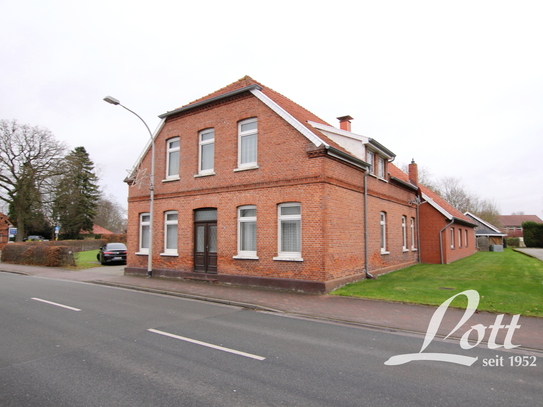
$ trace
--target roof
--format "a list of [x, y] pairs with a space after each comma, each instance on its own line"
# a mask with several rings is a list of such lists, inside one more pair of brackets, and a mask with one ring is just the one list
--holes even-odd
[[[95, 234], [114, 234], [114, 233], [98, 225], [94, 224], [92, 233]], [[90, 232], [85, 231], [81, 231], [80, 234], [87, 234]]]
[[[459, 221], [463, 223], [466, 223], [474, 227], [477, 225], [471, 219], [455, 208], [431, 189], [419, 183], [418, 185], [423, 199], [438, 211], [446, 218], [451, 221]], [[410, 181], [408, 175], [393, 164], [389, 162], [388, 169], [390, 176], [404, 183], [411, 185], [413, 185]]]
[[507, 236], [507, 234], [501, 232], [498, 228], [491, 224], [483, 220], [470, 212], [466, 212], [465, 215], [473, 219], [478, 225], [476, 233], [477, 236]]
[[503, 226], [516, 226], [520, 227], [524, 221], [525, 222], [530, 221], [538, 223], [543, 223], [543, 221], [536, 215], [501, 215], [500, 218]]

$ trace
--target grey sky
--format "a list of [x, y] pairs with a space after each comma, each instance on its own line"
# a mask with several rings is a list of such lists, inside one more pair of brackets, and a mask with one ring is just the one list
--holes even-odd
[[448, 176], [460, 178], [468, 191], [495, 202], [504, 215], [516, 211], [543, 216], [543, 81], [542, 22], [543, 4], [539, 1], [322, 1], [318, 0], [262, 1], [126, 1], [0, 0], [0, 118], [46, 127], [71, 147], [84, 146], [97, 166], [107, 191], [126, 206], [127, 187], [122, 181], [150, 138], [141, 122], [125, 110], [106, 104], [101, 98], [110, 94], [143, 117], [153, 131], [160, 120], [156, 116], [214, 91], [246, 75], [283, 94], [335, 126], [337, 116], [352, 115], [352, 131], [376, 139], [397, 154], [396, 164], [407, 163], [413, 158], [437, 178]]

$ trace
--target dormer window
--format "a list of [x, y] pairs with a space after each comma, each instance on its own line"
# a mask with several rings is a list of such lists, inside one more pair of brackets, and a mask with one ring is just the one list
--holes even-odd
[[377, 176], [384, 179], [385, 177], [385, 159], [379, 156], [378, 158], [377, 169]]
[[370, 174], [374, 174], [375, 172], [374, 151], [367, 150], [366, 154], [366, 158], [367, 162], [371, 165], [370, 170]]

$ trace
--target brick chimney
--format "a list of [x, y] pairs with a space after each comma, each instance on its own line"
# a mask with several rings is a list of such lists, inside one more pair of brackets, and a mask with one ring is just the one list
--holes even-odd
[[348, 115], [346, 116], [339, 117], [337, 118], [340, 122], [340, 129], [351, 132], [351, 123], [350, 121], [354, 119], [350, 116]]
[[418, 186], [418, 167], [413, 158], [412, 161], [408, 166], [409, 178], [410, 181], [413, 185]]

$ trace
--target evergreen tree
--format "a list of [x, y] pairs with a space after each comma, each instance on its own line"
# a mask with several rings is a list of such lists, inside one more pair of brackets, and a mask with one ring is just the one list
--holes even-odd
[[77, 147], [65, 157], [65, 167], [66, 173], [58, 181], [56, 188], [53, 209], [53, 217], [59, 221], [61, 229], [61, 234], [68, 239], [77, 239], [79, 235], [80, 231], [85, 231], [92, 232], [95, 217], [98, 203], [101, 195], [98, 185], [98, 178], [94, 172], [94, 165], [84, 147]]

